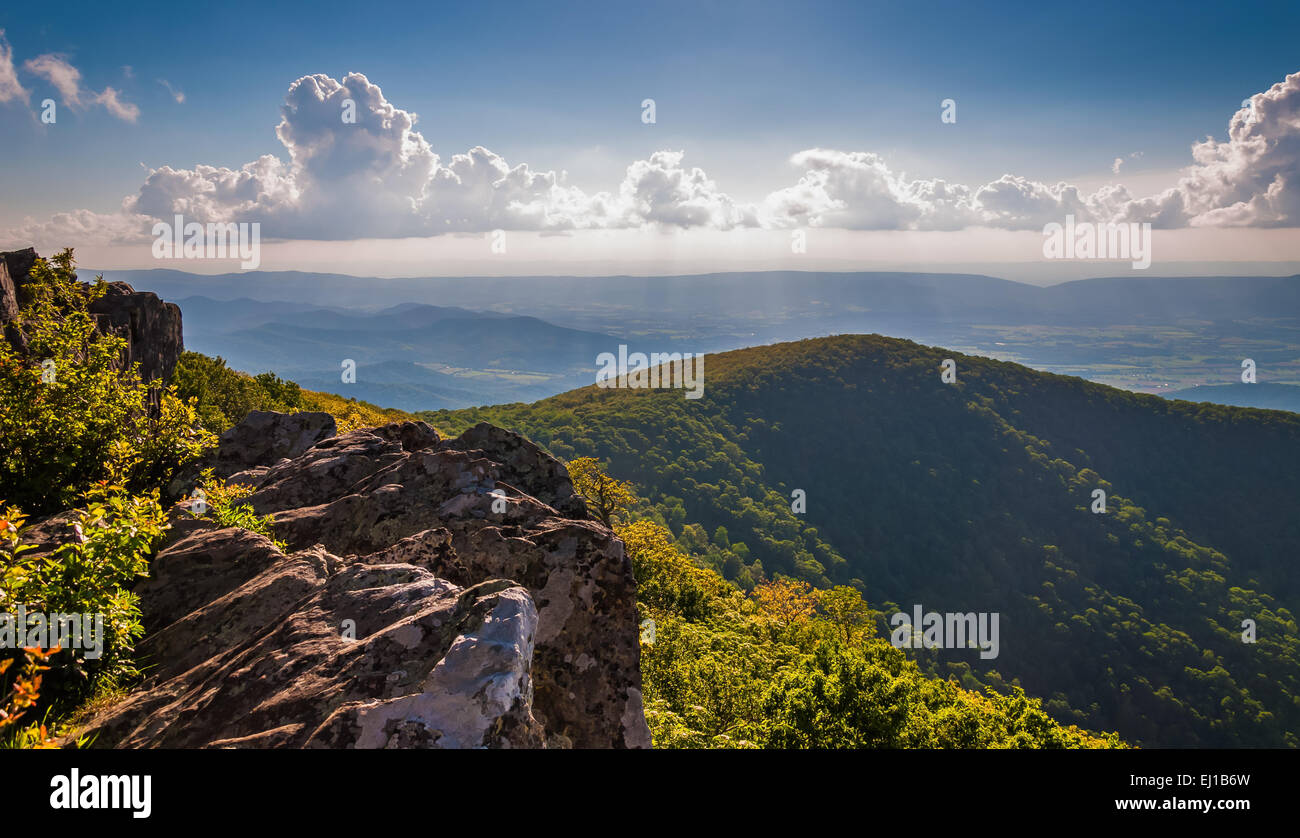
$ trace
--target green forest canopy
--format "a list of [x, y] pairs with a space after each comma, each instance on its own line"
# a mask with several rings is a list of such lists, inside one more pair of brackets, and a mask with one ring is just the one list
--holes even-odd
[[[926, 670], [1009, 693], [1016, 684], [1039, 696], [1056, 719], [1153, 745], [1294, 746], [1300, 723], [1300, 645], [1295, 618], [1298, 582], [1288, 568], [1300, 538], [1300, 415], [1172, 401], [880, 336], [842, 336], [746, 349], [710, 357], [703, 399], [685, 400], [680, 391], [583, 388], [538, 402], [421, 414], [449, 434], [483, 420], [520, 431], [565, 460], [588, 455], [606, 463], [612, 477], [632, 482], [646, 501], [645, 514], [668, 528], [679, 546], [746, 590], [781, 574], [823, 588], [853, 586], [879, 608], [1001, 613], [1003, 653], [991, 662], [961, 651], [916, 652]], [[945, 357], [957, 361], [957, 383], [942, 384], [938, 366]], [[1108, 493], [1105, 514], [1091, 513], [1096, 489]], [[795, 489], [806, 492], [806, 513], [790, 509]], [[1255, 621], [1257, 643], [1242, 642], [1245, 620]]]

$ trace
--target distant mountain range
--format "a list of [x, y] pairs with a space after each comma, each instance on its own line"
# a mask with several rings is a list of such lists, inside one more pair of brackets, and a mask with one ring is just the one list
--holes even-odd
[[[772, 272], [653, 277], [370, 278], [295, 272], [264, 272], [202, 276], [167, 270], [104, 272], [109, 280], [123, 280], [182, 304], [189, 348], [226, 357], [235, 368], [256, 372], [272, 368], [315, 386], [413, 410], [539, 398], [593, 381], [596, 355], [626, 341], [650, 351], [715, 352], [810, 337], [860, 333], [888, 334], [1158, 395], [1238, 381], [1241, 361], [1248, 356], [1258, 364], [1262, 381], [1300, 385], [1300, 277], [1095, 278], [1042, 287], [977, 275], [914, 273], [826, 273]], [[368, 379], [334, 387], [339, 362], [351, 357]], [[1229, 399], [1229, 391], [1200, 388], [1196, 399]]]
[[1015, 325], [1050, 322], [1060, 325], [1092, 325], [1125, 322], [1170, 322], [1182, 319], [1239, 320], [1253, 318], [1294, 321], [1300, 317], [1300, 275], [1284, 277], [1093, 278], [1043, 287], [980, 275], [960, 274], [854, 272], [850, 273], [744, 272], [684, 276], [400, 278], [373, 278], [299, 272], [253, 272], [205, 276], [163, 269], [140, 271], [104, 271], [105, 279], [125, 281], [173, 300], [198, 295], [218, 300], [314, 300], [320, 307], [374, 308], [411, 303], [529, 314], [573, 326], [573, 321], [626, 322], [628, 318], [649, 323], [723, 315], [730, 321], [757, 319], [758, 324], [784, 320], [860, 324], [864, 315], [950, 322], [982, 322]]
[[[536, 318], [413, 303], [402, 304], [372, 312], [249, 299], [217, 300], [205, 297], [180, 298], [187, 349], [225, 358], [233, 368], [254, 373], [272, 370], [307, 387], [398, 408], [416, 410], [535, 399], [593, 381], [596, 355], [617, 348], [618, 338], [556, 326]], [[347, 359], [355, 363], [356, 382], [343, 382], [342, 365]]]

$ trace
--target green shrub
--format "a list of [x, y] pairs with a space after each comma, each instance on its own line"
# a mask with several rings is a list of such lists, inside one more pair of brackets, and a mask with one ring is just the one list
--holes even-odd
[[287, 545], [275, 538], [273, 529], [274, 515], [257, 516], [250, 505], [237, 503], [254, 491], [246, 486], [227, 484], [215, 477], [212, 467], [202, 470], [200, 485], [202, 496], [206, 509], [203, 515], [208, 516], [222, 527], [238, 527], [268, 537], [283, 553], [288, 551]]
[[88, 307], [106, 291], [101, 277], [92, 287], [76, 282], [71, 249], [48, 260], [37, 258], [24, 291], [28, 297], [14, 325], [27, 341], [27, 352], [19, 353], [6, 341], [0, 341], [0, 495], [35, 516], [72, 506], [90, 486], [116, 472], [126, 490], [141, 491], [163, 485], [181, 464], [193, 458], [213, 442], [213, 436], [199, 427], [197, 414], [170, 389], [160, 390], [151, 410], [150, 386], [140, 380], [137, 364], [122, 368], [125, 339], [99, 333]]
[[7, 691], [0, 691], [0, 748], [42, 749], [55, 747], [54, 741], [45, 724], [30, 719], [30, 710], [39, 704], [43, 677], [41, 673], [50, 669], [46, 664], [49, 654], [39, 649], [25, 649], [20, 656], [0, 659], [0, 684], [13, 665], [21, 661], [10, 677], [11, 685]]
[[180, 358], [172, 380], [180, 397], [193, 403], [202, 426], [209, 431], [219, 434], [243, 420], [253, 410], [284, 412], [317, 411], [330, 413], [335, 419], [340, 433], [360, 428], [372, 427], [414, 418], [404, 411], [377, 407], [372, 404], [331, 394], [306, 390], [269, 372], [251, 376], [228, 367], [224, 359], [211, 357], [195, 352], [184, 352]]
[[[100, 655], [88, 657], [85, 649], [64, 649], [49, 658], [42, 706], [66, 710], [103, 687], [113, 687], [139, 676], [131, 658], [135, 642], [143, 633], [138, 595], [126, 589], [138, 578], [147, 575], [148, 563], [157, 543], [169, 526], [156, 490], [138, 496], [129, 494], [123, 487], [105, 482], [92, 488], [86, 495], [86, 504], [75, 516], [73, 539], [47, 555], [38, 556], [23, 542], [24, 516], [14, 507], [6, 508], [0, 527], [0, 613], [15, 614], [20, 606], [28, 613], [56, 614], [103, 615]], [[56, 645], [52, 637], [47, 649]]]
[[223, 358], [214, 358], [195, 352], [184, 352], [179, 360], [171, 381], [179, 397], [193, 404], [200, 423], [207, 430], [218, 435], [243, 420], [251, 411], [260, 410], [283, 412], [296, 412], [304, 409], [303, 392], [297, 385], [279, 378], [272, 373], [250, 376], [229, 368]]

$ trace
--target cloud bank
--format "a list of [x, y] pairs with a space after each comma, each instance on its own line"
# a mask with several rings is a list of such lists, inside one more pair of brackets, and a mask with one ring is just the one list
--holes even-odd
[[[165, 166], [149, 171], [142, 186], [115, 213], [69, 212], [9, 232], [9, 240], [106, 244], [146, 240], [154, 219], [170, 221], [178, 213], [198, 222], [260, 221], [266, 238], [335, 239], [408, 237], [501, 229], [551, 232], [658, 227], [718, 229], [828, 227], [856, 230], [956, 230], [971, 227], [1035, 231], [1067, 214], [1091, 221], [1147, 221], [1158, 227], [1238, 226], [1300, 227], [1300, 72], [1286, 77], [1232, 116], [1226, 142], [1208, 138], [1191, 146], [1192, 160], [1176, 186], [1156, 195], [1134, 198], [1123, 185], [1109, 185], [1087, 194], [1069, 183], [1048, 184], [1009, 174], [975, 187], [936, 179], [909, 179], [873, 152], [814, 148], [797, 152], [787, 161], [798, 173], [796, 182], [749, 204], [728, 194], [700, 168], [687, 166], [683, 150], [663, 150], [628, 165], [622, 182], [610, 190], [589, 193], [569, 183], [564, 172], [536, 170], [479, 146], [443, 160], [416, 127], [417, 115], [394, 106], [365, 75], [353, 72], [338, 80], [322, 74], [306, 76], [290, 84], [276, 131], [285, 157], [267, 154], [236, 169], [200, 165], [187, 170]], [[52, 83], [70, 103], [84, 100], [79, 73], [56, 56], [42, 56], [23, 65]], [[6, 45], [0, 40], [0, 100], [23, 96]], [[137, 115], [108, 88], [91, 99], [131, 120]]]

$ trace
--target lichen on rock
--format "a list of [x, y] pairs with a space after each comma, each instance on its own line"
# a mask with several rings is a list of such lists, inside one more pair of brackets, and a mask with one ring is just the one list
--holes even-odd
[[519, 435], [484, 424], [446, 441], [424, 423], [408, 422], [338, 435], [315, 414], [254, 414], [224, 436], [214, 461], [221, 471], [255, 490], [247, 500], [258, 515], [274, 514], [276, 536], [290, 546], [286, 555], [264, 536], [195, 518], [178, 505], [171, 535], [154, 562], [150, 577], [138, 586], [147, 632], [137, 652], [151, 674], [138, 690], [94, 718], [87, 729], [99, 746], [134, 747], [299, 748], [650, 747], [641, 701], [635, 582], [620, 539], [588, 515], [562, 464]]

